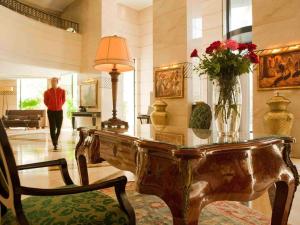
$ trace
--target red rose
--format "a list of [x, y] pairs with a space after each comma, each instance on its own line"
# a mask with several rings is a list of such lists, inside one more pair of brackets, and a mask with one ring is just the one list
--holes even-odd
[[226, 40], [225, 44], [227, 48], [233, 51], [237, 50], [239, 46], [239, 44], [234, 40], [228, 39], [230, 40]]
[[197, 49], [194, 49], [191, 54], [190, 56], [191, 58], [195, 57], [199, 57]]
[[250, 52], [254, 51], [257, 47], [256, 45], [252, 43], [248, 43], [247, 46], [248, 44], [247, 48]]
[[216, 41], [212, 43], [211, 43], [209, 47], [206, 48], [206, 53], [208, 54], [212, 54], [214, 50], [216, 50], [221, 47], [222, 43], [220, 41]]
[[214, 50], [218, 49], [221, 45], [222, 43], [220, 41], [216, 41], [214, 42], [209, 46]]
[[248, 44], [240, 43], [239, 42], [238, 50], [241, 51], [242, 51], [248, 48]]
[[250, 52], [246, 55], [244, 56], [249, 59], [252, 63], [256, 64], [259, 63], [259, 60], [257, 55], [253, 52]]
[[208, 54], [212, 54], [214, 50], [210, 45], [207, 49], [206, 47], [206, 53]]

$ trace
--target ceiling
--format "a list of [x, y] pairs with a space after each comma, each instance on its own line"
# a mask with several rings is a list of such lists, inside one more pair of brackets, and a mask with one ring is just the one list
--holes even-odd
[[152, 0], [118, 0], [118, 3], [125, 5], [136, 10], [140, 10], [150, 6], [152, 5]]
[[32, 6], [33, 6], [50, 11], [57, 12], [61, 12], [70, 4], [75, 0], [20, 0], [23, 2]]

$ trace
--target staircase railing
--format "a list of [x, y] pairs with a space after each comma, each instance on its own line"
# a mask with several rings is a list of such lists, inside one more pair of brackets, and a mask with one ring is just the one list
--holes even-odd
[[50, 25], [63, 29], [74, 32], [79, 32], [79, 24], [59, 17], [45, 12], [43, 11], [30, 6], [22, 3], [16, 0], [0, 0], [0, 5], [4, 6], [14, 11], [31, 18]]

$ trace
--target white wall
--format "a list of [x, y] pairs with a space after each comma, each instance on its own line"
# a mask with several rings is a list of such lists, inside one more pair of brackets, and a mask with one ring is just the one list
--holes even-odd
[[[71, 71], [79, 71], [80, 67], [81, 51], [81, 35], [79, 34], [67, 32], [58, 28], [39, 22], [19, 14], [0, 5], [0, 31], [1, 29], [0, 38], [0, 62], [5, 62], [17, 64], [21, 64], [29, 66], [48, 68]], [[10, 71], [4, 71], [0, 69], [0, 73], [3, 74]]]

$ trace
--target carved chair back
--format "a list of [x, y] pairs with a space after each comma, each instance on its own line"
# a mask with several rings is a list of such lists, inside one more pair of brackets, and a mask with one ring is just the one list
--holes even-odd
[[[17, 168], [15, 160], [11, 146], [5, 129], [2, 121], [0, 118], [0, 198], [1, 214], [3, 215], [8, 207], [15, 211], [16, 209], [15, 205], [21, 202], [21, 195], [16, 194], [16, 189], [20, 186], [20, 182]], [[21, 204], [18, 205], [21, 207]]]

